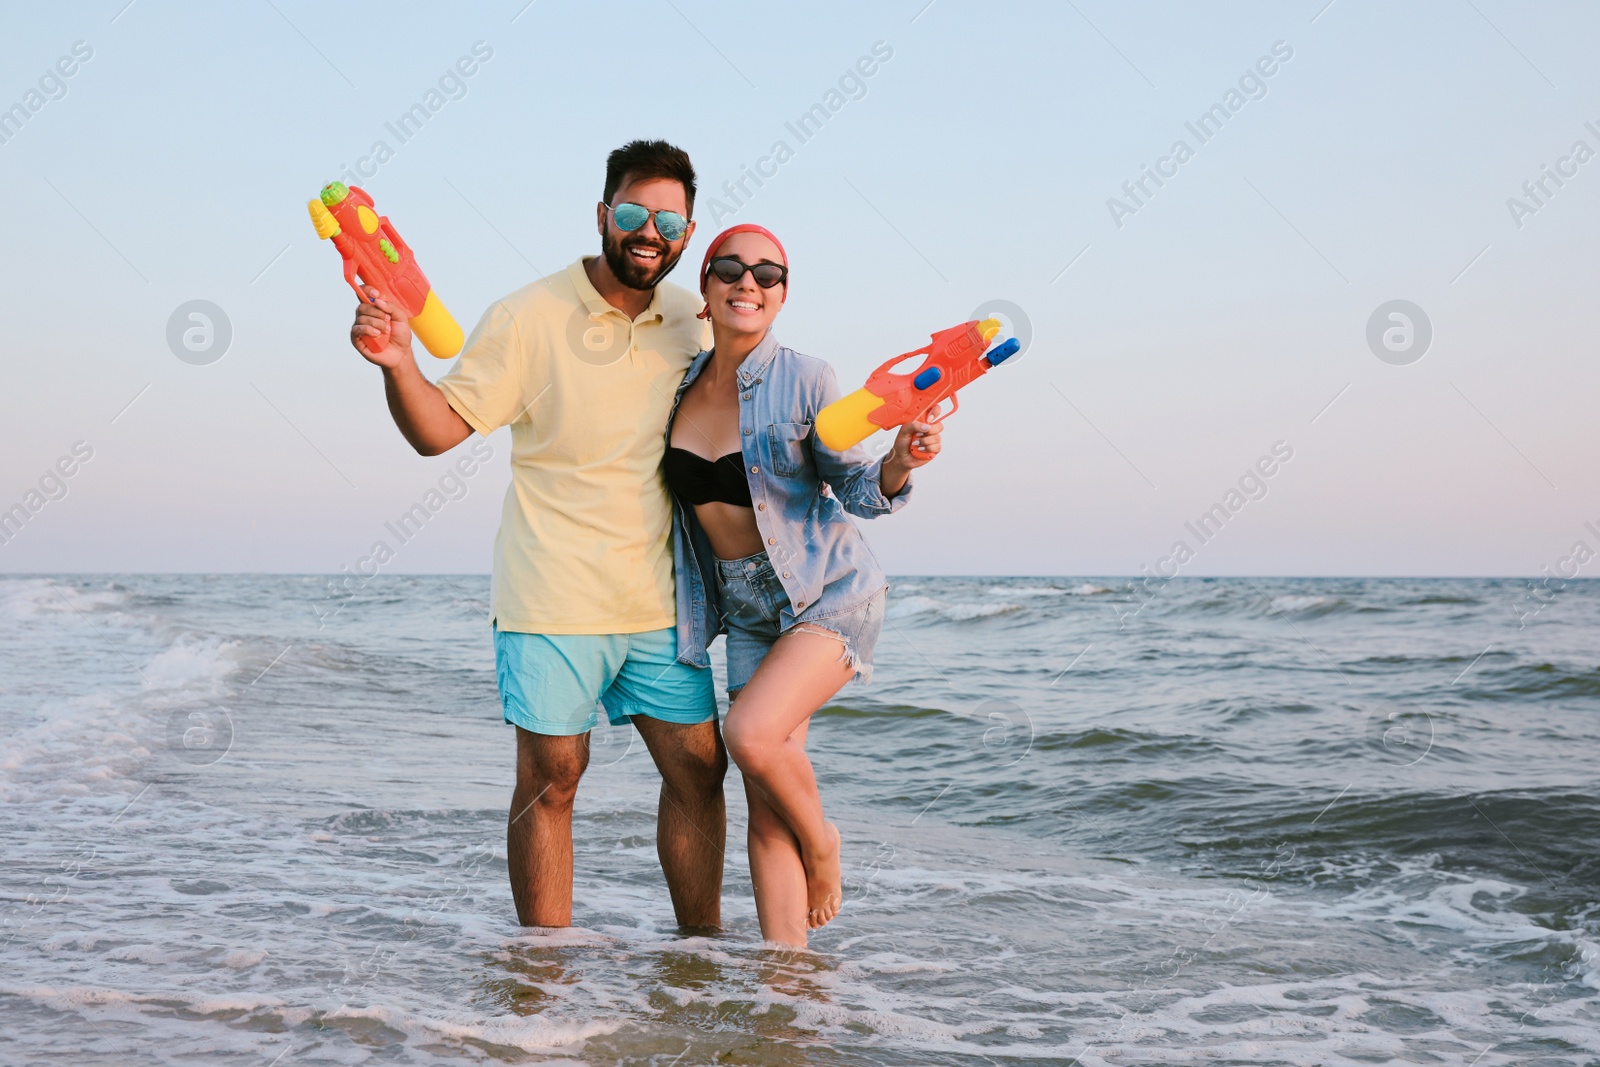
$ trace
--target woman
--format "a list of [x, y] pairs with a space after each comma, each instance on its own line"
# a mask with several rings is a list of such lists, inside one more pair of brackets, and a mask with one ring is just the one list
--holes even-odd
[[727, 632], [729, 710], [723, 727], [728, 752], [743, 773], [749, 809], [748, 847], [758, 915], [764, 939], [803, 948], [808, 931], [831, 921], [843, 900], [839, 832], [824, 816], [813, 768], [804, 750], [809, 717], [853, 677], [870, 678], [872, 653], [883, 622], [888, 581], [847, 512], [869, 519], [898, 509], [909, 497], [911, 472], [940, 451], [940, 423], [912, 422], [900, 430], [888, 455], [875, 461], [859, 446], [842, 453], [825, 448], [811, 431], [818, 411], [840, 395], [831, 366], [780, 346], [769, 329], [788, 293], [788, 261], [778, 239], [760, 226], [740, 224], [717, 236], [706, 253], [699, 280], [715, 345], [695, 359], [680, 387], [668, 425], [664, 473], [678, 503], [675, 534], [680, 654], [708, 667], [705, 647], [718, 632]]

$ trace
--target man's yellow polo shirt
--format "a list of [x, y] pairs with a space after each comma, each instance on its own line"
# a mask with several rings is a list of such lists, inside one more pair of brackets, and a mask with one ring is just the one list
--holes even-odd
[[687, 291], [665, 282], [656, 288], [648, 308], [633, 321], [604, 301], [590, 281], [581, 260], [493, 304], [480, 320], [455, 366], [437, 383], [450, 404], [480, 435], [509, 424], [512, 429], [512, 475], [496, 540], [490, 616], [501, 631], [556, 634], [638, 634], [675, 623], [671, 507], [660, 469], [664, 448], [664, 429], [674, 395], [693, 357], [710, 343], [708, 325], [695, 318], [702, 302]]

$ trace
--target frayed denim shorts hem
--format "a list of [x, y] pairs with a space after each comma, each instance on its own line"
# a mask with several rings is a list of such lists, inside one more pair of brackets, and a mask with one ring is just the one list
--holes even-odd
[[765, 551], [739, 560], [716, 560], [718, 585], [727, 635], [728, 695], [735, 696], [749, 681], [772, 646], [784, 633], [807, 632], [838, 641], [841, 645], [839, 660], [852, 668], [853, 678], [868, 683], [873, 672], [872, 655], [883, 624], [887, 588], [881, 589], [855, 607], [804, 618], [784, 628], [780, 617], [791, 604]]

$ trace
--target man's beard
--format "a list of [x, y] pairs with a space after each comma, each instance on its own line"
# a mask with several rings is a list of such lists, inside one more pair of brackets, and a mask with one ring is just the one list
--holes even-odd
[[[633, 239], [626, 236], [613, 237], [608, 233], [603, 240], [603, 252], [608, 266], [615, 277], [626, 287], [638, 290], [648, 290], [654, 288], [675, 266], [682, 254], [682, 250], [672, 256], [670, 246], [663, 242], [641, 238]], [[625, 249], [634, 246], [655, 249], [659, 254], [654, 264], [648, 266], [640, 264], [627, 255]]]

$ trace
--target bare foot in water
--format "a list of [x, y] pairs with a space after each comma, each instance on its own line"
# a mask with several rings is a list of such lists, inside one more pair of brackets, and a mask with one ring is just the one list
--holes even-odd
[[813, 929], [822, 927], [836, 916], [842, 903], [841, 836], [835, 824], [826, 822], [825, 827], [831, 846], [826, 852], [806, 862], [808, 928]]

